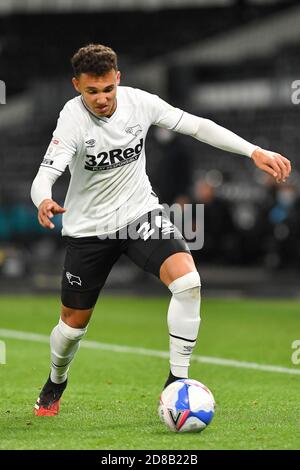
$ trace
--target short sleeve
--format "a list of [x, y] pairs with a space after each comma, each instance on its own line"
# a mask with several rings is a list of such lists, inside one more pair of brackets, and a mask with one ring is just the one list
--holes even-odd
[[159, 126], [167, 129], [176, 131], [176, 130], [179, 125], [184, 113], [181, 109], [174, 107], [162, 99], [158, 96], [141, 90], [137, 90], [139, 94], [139, 98], [144, 108], [145, 113], [149, 116], [150, 124]]

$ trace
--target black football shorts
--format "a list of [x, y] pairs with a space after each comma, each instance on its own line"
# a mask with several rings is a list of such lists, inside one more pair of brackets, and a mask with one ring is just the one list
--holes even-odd
[[160, 210], [155, 210], [144, 215], [133, 223], [115, 233], [113, 237], [100, 238], [96, 236], [76, 238], [66, 236], [62, 237], [66, 243], [66, 253], [62, 278], [62, 293], [61, 298], [63, 306], [79, 309], [88, 309], [94, 306], [101, 290], [113, 266], [122, 254], [127, 255], [136, 265], [158, 277], [162, 263], [170, 256], [179, 252], [185, 252], [190, 253], [189, 247], [180, 232], [172, 223], [164, 211]]

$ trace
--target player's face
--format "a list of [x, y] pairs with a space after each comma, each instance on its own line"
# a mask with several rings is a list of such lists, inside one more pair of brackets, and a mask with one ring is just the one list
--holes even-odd
[[72, 81], [75, 88], [79, 93], [81, 93], [86, 104], [93, 113], [99, 116], [108, 117], [112, 115], [116, 108], [116, 99], [117, 87], [120, 82], [120, 72], [113, 69], [109, 72], [102, 76], [91, 75], [86, 73], [81, 73], [79, 78], [73, 78]]

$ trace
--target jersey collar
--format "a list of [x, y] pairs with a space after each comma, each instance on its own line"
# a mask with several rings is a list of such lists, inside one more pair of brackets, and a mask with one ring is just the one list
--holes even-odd
[[[118, 104], [113, 114], [109, 117], [100, 117], [96, 115], [96, 114], [92, 112], [85, 102], [82, 95], [81, 96], [81, 101], [86, 110], [95, 118], [99, 121], [102, 122], [110, 122], [110, 121], [116, 114], [118, 108]], [[117, 98], [116, 99], [117, 101]]]

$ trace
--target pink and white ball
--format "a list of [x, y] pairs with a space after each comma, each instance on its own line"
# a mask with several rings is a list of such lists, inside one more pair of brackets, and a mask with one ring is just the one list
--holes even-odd
[[214, 415], [215, 409], [215, 401], [212, 393], [204, 384], [192, 379], [181, 379], [172, 383], [164, 389], [160, 397], [160, 402], [158, 412], [163, 423], [173, 432], [202, 432], [211, 421]]

